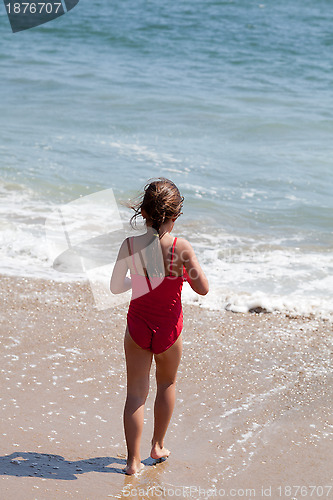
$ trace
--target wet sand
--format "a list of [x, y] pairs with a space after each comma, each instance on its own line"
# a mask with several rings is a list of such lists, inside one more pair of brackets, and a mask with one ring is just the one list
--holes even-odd
[[[214, 312], [193, 306], [184, 306], [184, 354], [179, 372], [176, 407], [167, 435], [166, 444], [172, 452], [169, 459], [157, 466], [149, 457], [153, 417], [154, 368], [151, 375], [151, 390], [146, 404], [145, 425], [142, 443], [142, 458], [147, 466], [137, 478], [122, 474], [126, 453], [122, 422], [126, 377], [122, 343], [126, 320], [126, 306], [97, 312], [88, 284], [71, 284], [1, 276], [0, 326], [1, 380], [0, 409], [1, 413], [0, 499], [40, 499], [173, 498], [283, 498], [333, 498], [332, 324], [316, 318], [292, 318], [279, 314], [236, 314], [224, 311]], [[302, 495], [294, 489], [303, 485]]]

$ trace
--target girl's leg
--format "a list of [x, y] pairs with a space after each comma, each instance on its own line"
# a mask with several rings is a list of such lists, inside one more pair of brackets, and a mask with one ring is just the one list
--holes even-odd
[[175, 343], [166, 351], [155, 356], [156, 366], [156, 372], [157, 390], [154, 409], [154, 432], [152, 442], [151, 458], [158, 459], [169, 456], [169, 451], [164, 446], [164, 439], [173, 411], [175, 403], [175, 390], [177, 370], [180, 362], [182, 351], [182, 340], [180, 336]]
[[126, 469], [124, 469], [127, 474], [133, 474], [139, 471], [142, 467], [140, 455], [140, 446], [144, 417], [144, 405], [148, 394], [149, 386], [149, 374], [152, 361], [152, 353], [141, 348], [133, 341], [126, 328], [124, 343], [127, 371], [127, 396], [124, 411], [124, 427], [128, 453]]

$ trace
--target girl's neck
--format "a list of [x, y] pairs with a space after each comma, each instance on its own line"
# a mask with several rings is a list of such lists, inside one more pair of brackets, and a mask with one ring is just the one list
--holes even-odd
[[147, 233], [150, 232], [160, 235], [158, 236], [161, 238], [167, 233], [171, 233], [172, 229], [173, 229], [174, 223], [172, 220], [168, 220], [160, 226], [159, 231], [152, 227], [152, 225], [146, 221]]
[[169, 234], [168, 231], [164, 230], [161, 230], [161, 228], [158, 232], [155, 228], [152, 228], [152, 226], [147, 226], [147, 235], [148, 235], [153, 238], [154, 237], [159, 237], [160, 241], [165, 235]]

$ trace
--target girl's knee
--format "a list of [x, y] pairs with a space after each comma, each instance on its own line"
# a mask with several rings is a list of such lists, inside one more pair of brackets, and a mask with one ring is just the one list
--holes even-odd
[[131, 411], [135, 411], [141, 407], [144, 406], [147, 398], [145, 397], [140, 396], [131, 394], [127, 394], [126, 402], [125, 404], [125, 408], [129, 409]]
[[177, 374], [177, 369], [171, 369], [168, 367], [162, 367], [157, 365], [156, 370], [156, 380], [157, 386], [169, 386], [175, 384], [176, 384]]
[[174, 390], [176, 386], [176, 380], [174, 379], [168, 379], [170, 380], [157, 381], [157, 391], [162, 392], [160, 391]]
[[149, 390], [149, 386], [128, 386], [127, 389], [127, 398], [132, 400], [136, 400], [141, 403], [144, 404], [148, 396]]

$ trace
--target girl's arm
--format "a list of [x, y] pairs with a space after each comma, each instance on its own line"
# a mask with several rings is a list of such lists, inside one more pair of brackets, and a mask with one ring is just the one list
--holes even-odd
[[124, 240], [120, 248], [117, 259], [115, 264], [110, 282], [110, 289], [113, 294], [119, 294], [125, 292], [131, 288], [131, 279], [126, 276], [128, 270], [128, 266], [127, 261], [128, 253], [127, 240]]
[[198, 261], [194, 251], [192, 247], [188, 241], [181, 239], [181, 244], [179, 249], [181, 252], [181, 256], [186, 272], [186, 277], [192, 289], [197, 293], [201, 295], [206, 295], [209, 290], [209, 286], [208, 281]]

